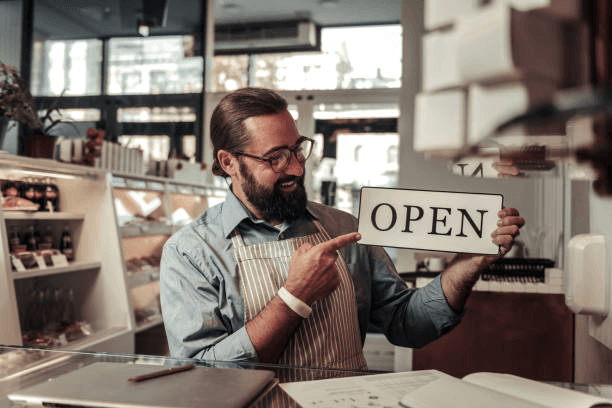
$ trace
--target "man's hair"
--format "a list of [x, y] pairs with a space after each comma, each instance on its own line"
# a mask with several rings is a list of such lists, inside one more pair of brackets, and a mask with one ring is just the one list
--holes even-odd
[[247, 87], [231, 92], [222, 99], [213, 112], [210, 123], [210, 132], [213, 149], [213, 161], [212, 170], [213, 174], [224, 177], [230, 177], [220, 166], [217, 155], [219, 150], [225, 150], [229, 152], [241, 151], [250, 141], [251, 137], [248, 133], [244, 125], [245, 120], [251, 117], [263, 115], [276, 114], [286, 110], [288, 105], [286, 100], [276, 92], [268, 89], [251, 87]]

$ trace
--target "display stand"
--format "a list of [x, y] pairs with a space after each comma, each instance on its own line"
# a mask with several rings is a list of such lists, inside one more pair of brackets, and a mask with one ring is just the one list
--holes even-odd
[[159, 266], [163, 244], [179, 228], [195, 219], [209, 206], [224, 199], [226, 190], [215, 187], [182, 182], [173, 179], [117, 173], [113, 173], [112, 186], [117, 224], [122, 250], [122, 257], [132, 311], [136, 353], [163, 355], [168, 353], [159, 300]]
[[[33, 184], [53, 184], [59, 191], [58, 211], [34, 211], [30, 208], [6, 208], [0, 211], [0, 262], [3, 271], [0, 275], [0, 340], [1, 344], [44, 346], [56, 349], [89, 350], [116, 352], [133, 352], [132, 324], [128, 313], [130, 305], [123, 273], [116, 225], [108, 220], [114, 220], [114, 211], [107, 173], [83, 166], [65, 164], [45, 159], [34, 159], [0, 153], [0, 179]], [[52, 248], [47, 251], [12, 251], [9, 244], [9, 235], [22, 237], [32, 230], [52, 236]], [[59, 240], [65, 229], [70, 234], [74, 259], [68, 259], [59, 249]], [[21, 259], [30, 261], [25, 266]]]
[[[163, 244], [174, 231], [197, 217], [208, 206], [224, 199], [225, 191], [219, 188], [190, 184], [168, 179], [127, 174], [111, 174], [104, 170], [43, 159], [35, 159], [0, 153], [0, 180], [34, 184], [54, 184], [59, 192], [58, 211], [36, 211], [31, 208], [6, 208], [0, 211], [0, 330], [0, 344], [23, 346], [41, 346], [53, 349], [101, 351], [105, 352], [163, 354], [167, 353], [159, 300], [159, 261]], [[9, 241], [10, 237], [19, 236], [21, 246], [31, 230], [53, 237], [52, 249], [30, 251], [13, 248]], [[58, 243], [65, 229], [71, 235], [74, 260], [61, 254]]]

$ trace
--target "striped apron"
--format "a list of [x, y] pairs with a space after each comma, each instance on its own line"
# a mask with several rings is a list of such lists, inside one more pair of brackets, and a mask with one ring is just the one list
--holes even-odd
[[[303, 320], [293, 334], [279, 360], [279, 364], [293, 366], [366, 370], [367, 366], [361, 343], [353, 281], [343, 258], [340, 252], [336, 262], [340, 278], [340, 284], [331, 294], [313, 304], [311, 317]], [[276, 294], [278, 290], [286, 282], [291, 258], [295, 250], [308, 241], [315, 245], [331, 238], [321, 224], [314, 220], [318, 232], [307, 236], [278, 241], [274, 241], [246, 246], [242, 237], [237, 229], [231, 234], [243, 293], [245, 312], [245, 324], [256, 316]], [[280, 406], [286, 406], [291, 404], [284, 405], [270, 404]]]

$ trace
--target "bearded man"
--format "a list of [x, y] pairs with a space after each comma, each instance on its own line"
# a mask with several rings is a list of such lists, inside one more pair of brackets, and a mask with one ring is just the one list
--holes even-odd
[[164, 246], [161, 265], [161, 305], [171, 356], [211, 360], [267, 362], [297, 366], [360, 369], [367, 368], [362, 348], [369, 325], [386, 335], [392, 344], [407, 347], [420, 347], [448, 332], [460, 322], [466, 300], [481, 271], [509, 250], [524, 221], [516, 209], [506, 208], [499, 212], [498, 226], [491, 240], [501, 248], [497, 256], [458, 255], [439, 276], [423, 288], [410, 289], [399, 276], [383, 248], [358, 244], [357, 219], [350, 214], [307, 200], [304, 185], [304, 164], [312, 152], [313, 139], [300, 135], [284, 99], [274, 91], [258, 88], [244, 88], [228, 94], [215, 109], [210, 124], [214, 157], [213, 174], [231, 179], [230, 189], [224, 202], [208, 209], [193, 222], [173, 235]]

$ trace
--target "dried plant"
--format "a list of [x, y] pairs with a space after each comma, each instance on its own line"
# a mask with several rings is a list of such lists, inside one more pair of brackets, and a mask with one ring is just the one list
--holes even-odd
[[33, 131], [38, 131], [44, 133], [43, 125], [43, 121], [39, 118], [35, 109], [34, 101], [26, 82], [21, 76], [18, 70], [14, 66], [0, 62], [0, 113], [7, 117], [28, 127]]

